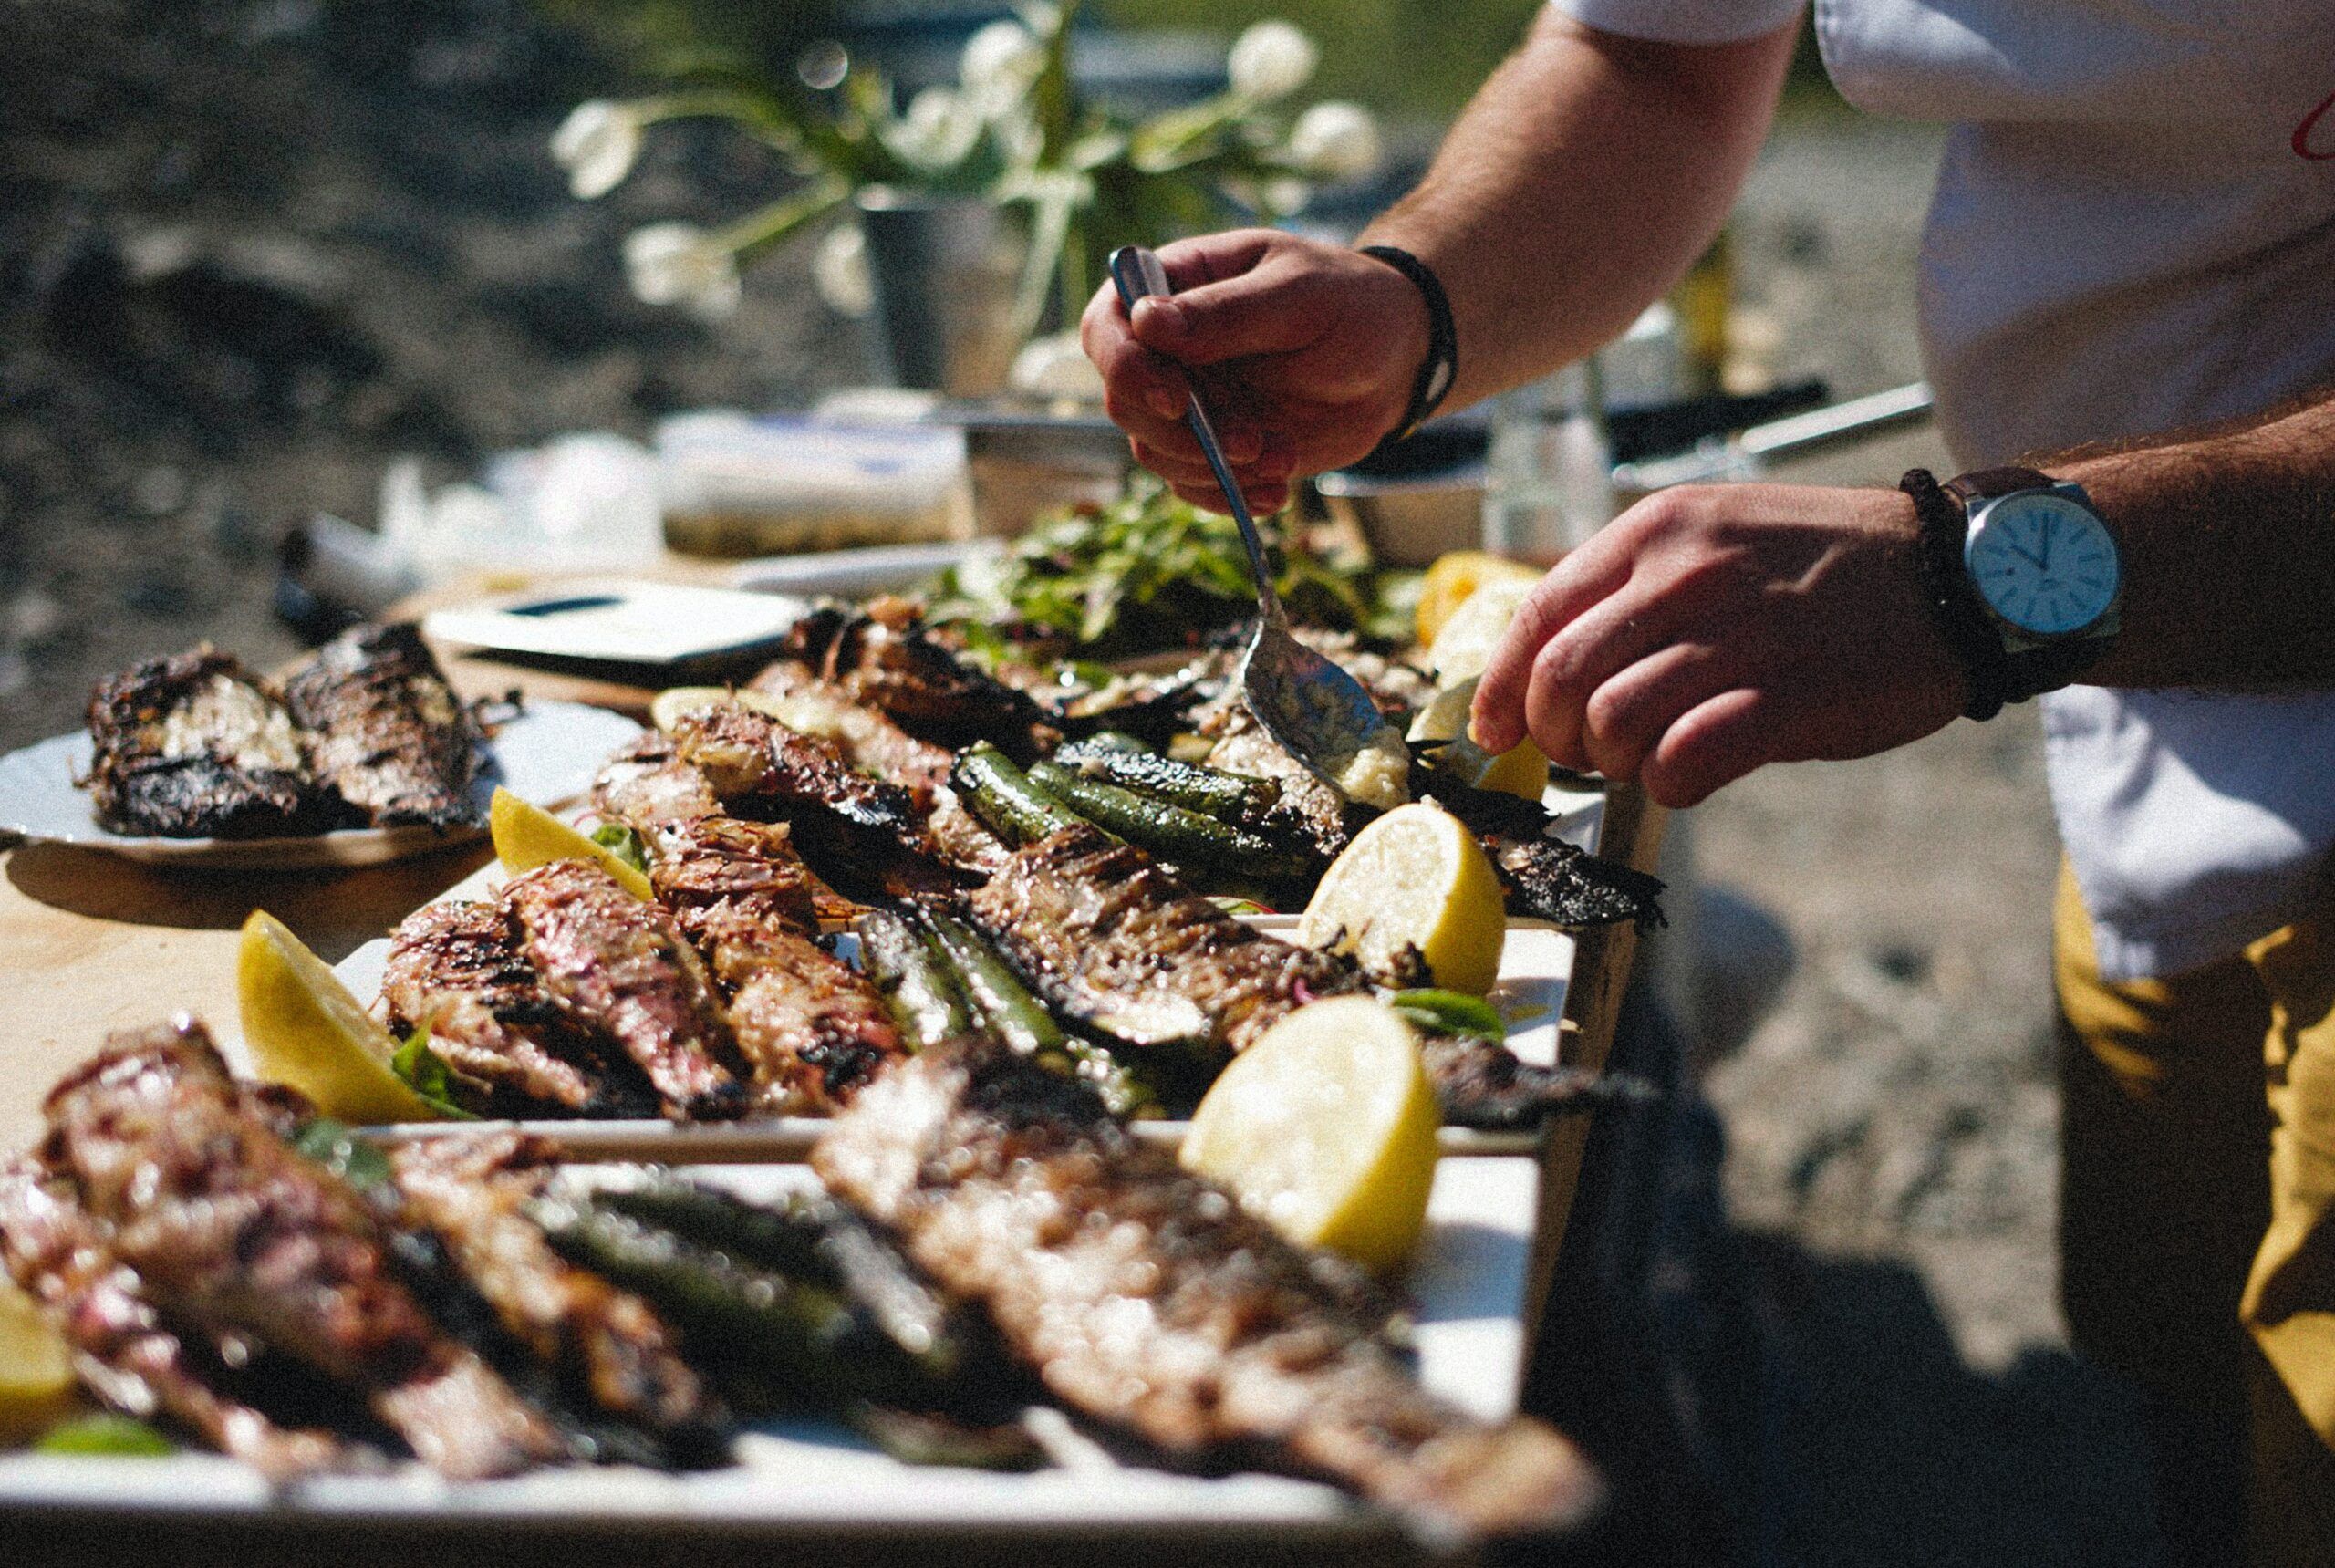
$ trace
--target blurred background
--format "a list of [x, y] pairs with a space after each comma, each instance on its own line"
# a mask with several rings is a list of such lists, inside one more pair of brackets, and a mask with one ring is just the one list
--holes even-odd
[[[870, 377], [866, 329], [821, 303], [809, 244], [783, 246], [747, 268], [740, 307], [718, 326], [638, 302], [625, 285], [623, 235], [653, 221], [721, 222], [788, 185], [777, 156], [717, 127], [661, 129], [630, 180], [601, 202], [575, 201], [545, 142], [576, 102], [642, 89], [670, 58], [714, 47], [783, 74], [814, 39], [837, 38], [910, 87], [949, 76], [966, 38], [1001, 6], [906, 0], [0, 0], [0, 749], [73, 727], [99, 674], [204, 637], [265, 666], [297, 646], [272, 608], [279, 538], [319, 511], [370, 525], [392, 461], [414, 458], [432, 485], [464, 478], [494, 454], [582, 431], [643, 439], [661, 416], [704, 406], [794, 410]], [[2122, 1396], [2068, 1355], [2053, 1293], [2056, 1116], [2045, 941], [2056, 851], [2031, 715], [2023, 711], [1866, 763], [1770, 769], [1691, 814], [1679, 939], [1653, 960], [1675, 1040], [1708, 1104], [1640, 1131], [1599, 1202], [1636, 1251], [1611, 1270], [1652, 1381], [1634, 1381], [1727, 1509], [1749, 1561], [1800, 1563], [2120, 1563], [2151, 1558], [2140, 1458]], [[1837, 101], [1805, 49], [1782, 121], [1730, 228], [1730, 386], [1822, 377], [1841, 397], [1917, 379], [1912, 263], [1939, 141], [1935, 129], [1863, 120]], [[1094, 0], [1079, 34], [1078, 73], [1098, 89], [1172, 104], [1221, 86], [1229, 40], [1269, 15], [1308, 28], [1323, 51], [1316, 89], [1375, 109], [1390, 152], [1383, 176], [1313, 215], [1353, 223], [1415, 178], [1452, 113], [1528, 24], [1531, 0]], [[1881, 483], [1944, 455], [1916, 433], [1790, 472], [1789, 477]]]

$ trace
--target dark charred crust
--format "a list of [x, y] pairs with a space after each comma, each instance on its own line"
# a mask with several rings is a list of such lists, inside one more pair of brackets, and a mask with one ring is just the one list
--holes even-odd
[[284, 740], [297, 753], [289, 714], [236, 659], [207, 647], [141, 664], [99, 682], [90, 701], [88, 725], [93, 742], [92, 791], [98, 819], [108, 830], [127, 835], [243, 839], [317, 833], [341, 824], [341, 807], [298, 765], [279, 768], [237, 760], [244, 738], [216, 723], [185, 725], [204, 732], [180, 743], [199, 743], [202, 749], [168, 756], [161, 745], [161, 729], [173, 711], [185, 715], [205, 694], [232, 688], [251, 714], [277, 716], [287, 731]]
[[787, 650], [824, 679], [879, 709], [913, 734], [952, 749], [987, 738], [1023, 761], [1050, 746], [1060, 736], [1047, 722], [1047, 715], [1029, 695], [975, 668], [933, 638], [909, 615], [880, 603], [867, 609], [825, 606], [796, 623]]
[[310, 763], [315, 774], [374, 826], [424, 826], [443, 830], [475, 823], [472, 790], [480, 772], [482, 735], [466, 708], [457, 700], [413, 625], [360, 626], [322, 648], [285, 680], [285, 702], [295, 720], [309, 732]]

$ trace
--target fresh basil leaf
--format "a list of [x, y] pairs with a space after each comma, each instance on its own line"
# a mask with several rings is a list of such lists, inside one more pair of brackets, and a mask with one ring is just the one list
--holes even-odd
[[425, 1023], [403, 1043], [392, 1055], [389, 1063], [392, 1072], [441, 1115], [450, 1119], [477, 1119], [454, 1101], [452, 1074], [443, 1060], [431, 1048], [429, 1025]]
[[1484, 999], [1458, 992], [1438, 989], [1419, 989], [1396, 992], [1386, 999], [1388, 1005], [1416, 1026], [1444, 1034], [1480, 1037], [1497, 1042], [1506, 1040], [1506, 1024], [1497, 1011]]
[[321, 1117], [306, 1127], [293, 1143], [296, 1151], [321, 1165], [352, 1185], [361, 1188], [376, 1188], [388, 1182], [391, 1173], [388, 1158], [378, 1147], [358, 1138], [350, 1129], [335, 1120]]
[[646, 874], [649, 867], [644, 843], [632, 828], [618, 823], [604, 823], [594, 829], [590, 836], [593, 843], [608, 850], [617, 858], [636, 870]]
[[101, 1413], [69, 1419], [49, 1429], [35, 1445], [36, 1452], [58, 1455], [155, 1458], [171, 1456], [177, 1450], [174, 1444], [156, 1428], [130, 1417], [111, 1413]]

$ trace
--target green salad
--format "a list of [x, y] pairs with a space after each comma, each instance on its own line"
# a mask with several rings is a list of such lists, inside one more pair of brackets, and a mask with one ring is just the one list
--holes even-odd
[[[1075, 508], [1042, 519], [1003, 554], [947, 570], [928, 587], [933, 621], [1069, 642], [1086, 658], [1118, 658], [1186, 646], [1252, 616], [1256, 596], [1238, 526], [1230, 517], [1200, 510], [1176, 497], [1155, 476], [1137, 472], [1119, 500]], [[1361, 548], [1317, 551], [1294, 539], [1286, 514], [1259, 521], [1275, 572], [1275, 587], [1294, 622], [1392, 642], [1406, 638], [1417, 591], [1417, 573], [1380, 570]]]

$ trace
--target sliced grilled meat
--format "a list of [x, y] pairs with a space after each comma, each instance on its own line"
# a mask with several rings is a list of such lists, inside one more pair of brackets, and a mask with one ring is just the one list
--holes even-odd
[[1195, 1045], [1237, 1052], [1283, 1013], [1308, 999], [1368, 989], [1355, 966], [1336, 955], [1292, 946], [1240, 921], [1168, 875], [1148, 855], [1089, 826], [1071, 827], [1014, 852], [1005, 868], [965, 899], [973, 919], [1031, 989], [1064, 1016], [1129, 1046]]
[[794, 731], [760, 713], [737, 706], [715, 706], [689, 713], [681, 717], [674, 732], [680, 756], [701, 773], [718, 798], [733, 805], [742, 801], [762, 801], [783, 806], [807, 806], [825, 810], [856, 826], [895, 836], [913, 833], [920, 826], [915, 803], [906, 788], [860, 773], [846, 763], [834, 742]]
[[597, 1407], [653, 1433], [699, 1438], [724, 1419], [718, 1403], [679, 1354], [673, 1334], [648, 1303], [560, 1258], [524, 1210], [543, 1194], [556, 1172], [556, 1150], [542, 1140], [506, 1133], [479, 1139], [442, 1139], [406, 1145], [393, 1158], [393, 1175], [409, 1216], [441, 1239], [463, 1275], [493, 1309], [503, 1328], [545, 1364], [570, 1371]]
[[161, 1417], [276, 1480], [351, 1464], [356, 1457], [348, 1442], [332, 1431], [290, 1427], [223, 1389], [224, 1369], [214, 1356], [166, 1325], [137, 1274], [112, 1253], [108, 1228], [83, 1209], [69, 1185], [45, 1173], [26, 1157], [0, 1168], [0, 1263], [70, 1347], [81, 1382], [114, 1407], [136, 1417]]
[[691, 912], [683, 921], [727, 993], [732, 1030], [753, 1073], [755, 1108], [773, 1114], [823, 1114], [834, 1110], [907, 1050], [892, 1015], [869, 978], [821, 946], [809, 933], [776, 923], [750, 903], [725, 899]]
[[897, 1235], [912, 1260], [947, 1289], [984, 1304], [1008, 1345], [1063, 1402], [1089, 1417], [1124, 1427], [1189, 1462], [1251, 1459], [1336, 1480], [1375, 1501], [1443, 1527], [1491, 1533], [1575, 1523], [1595, 1508], [1603, 1487], [1591, 1463], [1557, 1432], [1528, 1417], [1484, 1424], [1424, 1392], [1384, 1338], [1368, 1287], [1335, 1260], [1294, 1249], [1222, 1192], [1180, 1169], [1172, 1152], [1136, 1143], [1085, 1087], [998, 1049], [974, 1046], [929, 1050], [867, 1088], [815, 1149], [812, 1162], [830, 1189]]
[[315, 783], [294, 718], [236, 659], [207, 647], [146, 662], [99, 683], [88, 716], [95, 753], [89, 784], [99, 823], [115, 833], [143, 836], [250, 838], [321, 832], [336, 824], [337, 802]]
[[414, 626], [359, 626], [317, 651], [285, 680], [285, 700], [293, 718], [309, 732], [308, 753], [314, 773], [374, 826], [421, 826], [444, 830], [478, 821], [471, 792], [479, 774], [483, 737], [466, 709], [457, 700]]
[[685, 1120], [733, 1118], [746, 1109], [744, 1066], [710, 976], [666, 909], [636, 898], [597, 866], [575, 860], [548, 863], [511, 881], [502, 895], [520, 935], [523, 951], [550, 996], [577, 1025], [613, 1040], [647, 1075], [668, 1116]]
[[990, 676], [935, 640], [918, 623], [915, 611], [905, 600], [877, 599], [864, 608], [827, 606], [801, 619], [791, 633], [787, 651], [823, 680], [836, 683], [856, 698], [875, 706], [914, 734], [952, 749], [986, 738], [1025, 762], [1060, 739], [1031, 696]]
[[402, 1033], [427, 1027], [431, 1048], [452, 1072], [463, 1107], [484, 1114], [514, 1116], [618, 1116], [657, 1115], [657, 1097], [628, 1057], [576, 1022], [549, 994], [524, 952], [508, 910], [498, 903], [457, 901], [425, 905], [401, 922], [393, 936], [381, 986], [391, 1026]]
[[1477, 790], [1433, 775], [1429, 788], [1435, 799], [1479, 835], [1500, 873], [1511, 915], [1545, 919], [1572, 930], [1631, 920], [1644, 931], [1665, 924], [1659, 900], [1665, 886], [1660, 879], [1625, 865], [1590, 854], [1551, 834], [1552, 818], [1541, 804], [1501, 792]]
[[387, 1233], [377, 1211], [347, 1183], [291, 1148], [269, 1124], [275, 1112], [251, 1106], [199, 1024], [183, 1023], [122, 1037], [53, 1089], [44, 1106], [49, 1128], [39, 1153], [49, 1172], [67, 1180], [88, 1212], [110, 1228], [109, 1251], [140, 1276], [161, 1308], [220, 1334], [249, 1334], [265, 1345], [362, 1392], [373, 1411], [433, 1468], [458, 1479], [509, 1474], [566, 1455], [561, 1437], [472, 1352], [457, 1345], [436, 1326], [389, 1268]]

